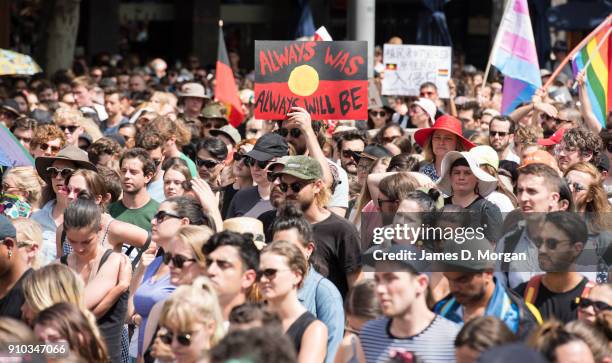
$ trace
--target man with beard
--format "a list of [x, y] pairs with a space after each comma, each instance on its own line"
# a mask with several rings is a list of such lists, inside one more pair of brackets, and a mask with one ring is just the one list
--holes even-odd
[[537, 307], [541, 313], [543, 319], [555, 318], [563, 322], [569, 322], [578, 318], [578, 306], [577, 301], [588, 297], [590, 291], [594, 284], [576, 270], [575, 261], [582, 252], [588, 237], [587, 227], [584, 221], [577, 213], [558, 211], [546, 215], [544, 223], [537, 238], [533, 240], [538, 249], [538, 258], [539, 266], [546, 274], [533, 276], [529, 281], [518, 286], [514, 291], [525, 297], [526, 302], [531, 303]]
[[512, 149], [512, 145], [514, 136], [515, 126], [514, 122], [508, 116], [496, 116], [491, 121], [489, 125], [489, 141], [490, 145], [497, 153], [500, 161], [503, 160], [507, 160], [520, 163], [520, 157], [514, 153]]
[[310, 115], [305, 109], [298, 107], [293, 107], [281, 124], [278, 133], [285, 138], [286, 142], [294, 147], [297, 155], [304, 155], [312, 157], [319, 162], [322, 172], [322, 179], [327, 187], [331, 189], [332, 195], [327, 208], [339, 216], [344, 217], [349, 204], [349, 187], [348, 177], [344, 169], [334, 162], [326, 158], [321, 147], [325, 141], [324, 130], [321, 121], [312, 121]]
[[366, 138], [364, 134], [357, 130], [349, 130], [341, 134], [337, 147], [338, 149], [340, 162], [342, 167], [347, 173], [352, 183], [357, 175], [357, 158], [354, 156], [362, 153], [366, 144]]
[[[513, 333], [520, 337], [526, 337], [532, 328], [536, 326], [536, 319], [521, 299], [494, 277], [493, 273], [494, 263], [485, 259], [468, 260], [460, 257], [456, 259], [448, 259], [444, 261], [443, 273], [449, 284], [450, 294], [435, 305], [433, 311], [452, 321], [462, 324], [478, 316], [493, 316], [503, 321]], [[485, 239], [472, 239], [460, 245], [451, 240], [444, 242], [444, 252], [455, 253], [462, 257], [462, 250], [468, 249], [474, 257], [491, 249], [491, 244]]]
[[344, 298], [349, 289], [358, 279], [361, 273], [360, 250], [360, 238], [356, 228], [345, 219], [338, 216], [325, 208], [330, 197], [330, 192], [323, 182], [323, 174], [320, 163], [311, 157], [301, 155], [288, 157], [284, 160], [284, 165], [281, 171], [270, 175], [271, 180], [280, 179], [279, 187], [284, 196], [286, 202], [295, 203], [299, 206], [308, 222], [313, 225], [315, 248], [315, 258], [319, 258], [321, 269], [320, 273], [334, 283]]

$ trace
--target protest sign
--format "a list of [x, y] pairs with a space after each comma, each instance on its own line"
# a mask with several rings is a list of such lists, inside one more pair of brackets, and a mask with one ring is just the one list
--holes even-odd
[[296, 41], [255, 41], [255, 117], [259, 119], [277, 120], [284, 119], [291, 108], [296, 106], [305, 108], [311, 115], [312, 119], [367, 119], [368, 94], [366, 42], [358, 41], [301, 42]]
[[443, 98], [449, 98], [448, 81], [451, 76], [451, 59], [452, 51], [451, 47], [415, 45], [397, 45], [385, 44], [383, 58], [385, 65], [384, 78], [382, 84], [382, 95], [391, 95], [418, 96], [420, 85], [426, 82], [431, 82], [437, 85], [439, 97]]

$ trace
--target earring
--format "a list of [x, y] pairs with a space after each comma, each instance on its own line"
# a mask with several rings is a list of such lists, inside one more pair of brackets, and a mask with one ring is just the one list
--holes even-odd
[[8, 258], [11, 259], [12, 255], [12, 251], [10, 248], [8, 251]]

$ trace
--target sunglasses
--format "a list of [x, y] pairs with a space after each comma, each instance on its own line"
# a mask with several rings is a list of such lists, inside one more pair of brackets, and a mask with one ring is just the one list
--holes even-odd
[[383, 111], [371, 111], [369, 112], [372, 117], [385, 117], [387, 114], [387, 112]]
[[46, 143], [43, 143], [39, 145], [39, 148], [44, 151], [46, 151], [50, 149], [52, 153], [57, 153], [62, 149], [58, 146], [53, 146]]
[[65, 168], [59, 169], [55, 167], [48, 167], [46, 170], [52, 178], [56, 178], [59, 174], [62, 178], [66, 179], [76, 170], [69, 168]]
[[263, 161], [255, 160], [254, 158], [246, 156], [244, 160], [244, 164], [249, 167], [254, 167], [252, 166], [256, 165], [261, 169], [265, 169], [269, 163], [271, 161]]
[[301, 130], [297, 128], [288, 129], [286, 128], [280, 128], [278, 131], [278, 132], [282, 137], [286, 137], [290, 134], [292, 138], [297, 138], [301, 136]]
[[342, 156], [345, 158], [351, 158], [358, 161], [360, 159], [362, 151], [347, 150], [343, 150], [342, 152]]
[[570, 242], [570, 240], [559, 240], [554, 238], [550, 238], [546, 239], [537, 238], [533, 240], [533, 241], [536, 247], [539, 248], [544, 244], [546, 245], [547, 249], [552, 250], [557, 249], [558, 245], [564, 242]]
[[509, 134], [508, 133], [508, 132], [494, 131], [489, 131], [490, 137], [501, 136], [499, 137], [504, 137]]
[[267, 180], [272, 183], [274, 183], [279, 177], [280, 179], [281, 174], [279, 173], [272, 172], [268, 172], [267, 175]]
[[571, 191], [578, 192], [585, 190], [587, 190], [587, 187], [579, 183], [575, 182], [571, 182], [570, 180], [566, 179], [565, 179]]
[[[190, 333], [185, 333], [177, 334], [176, 337], [178, 342], [183, 346], [190, 346], [193, 332], [188, 332]], [[166, 333], [159, 336], [159, 337], [162, 342], [167, 345], [171, 345], [172, 342], [174, 338], [174, 334], [172, 332], [168, 332]]]
[[256, 277], [259, 282], [264, 275], [268, 280], [270, 280], [274, 279], [277, 273], [281, 271], [287, 271], [290, 269], [277, 269], [270, 268], [266, 269], [257, 271], [256, 276]]
[[247, 156], [238, 152], [237, 152], [233, 154], [233, 159], [234, 161], [238, 162], [247, 157]]
[[73, 133], [80, 127], [76, 125], [71, 125], [69, 126], [59, 126], [60, 130], [61, 128], [62, 132], [65, 132], [67, 130], [71, 133]]
[[162, 223], [167, 219], [169, 218], [182, 219], [183, 217], [177, 215], [166, 211], [161, 210], [159, 211], [151, 218], [157, 220], [158, 223]]
[[194, 262], [197, 260], [193, 258], [188, 258], [184, 256], [180, 255], [173, 255], [170, 253], [165, 253], [163, 259], [163, 263], [167, 265], [169, 265], [171, 261], [173, 265], [173, 266], [177, 268], [182, 269], [185, 263], [188, 262]]
[[593, 307], [596, 312], [612, 310], [612, 306], [611, 306], [606, 303], [602, 301], [596, 301], [586, 298], [580, 298], [579, 302], [578, 304], [580, 308], [588, 308], [589, 306], [593, 306]]
[[287, 183], [281, 182], [279, 185], [280, 190], [284, 193], [285, 193], [290, 189], [295, 194], [299, 193], [302, 189], [313, 182], [314, 181], [312, 181], [304, 183], [302, 182], [297, 182], [289, 184]]
[[226, 125], [226, 123], [225, 122], [217, 123], [205, 122], [203, 126], [206, 129], [219, 129]]
[[392, 143], [401, 136], [397, 135], [396, 136], [386, 137], [382, 137], [383, 144]]
[[217, 166], [217, 165], [221, 163], [218, 161], [207, 159], [202, 159], [198, 157], [197, 159], [196, 157], [196, 163], [198, 167], [202, 167], [203, 166], [208, 169], [211, 169]]

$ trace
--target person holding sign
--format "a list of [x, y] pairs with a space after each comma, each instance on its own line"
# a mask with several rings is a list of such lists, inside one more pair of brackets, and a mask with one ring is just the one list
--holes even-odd
[[433, 127], [417, 130], [414, 135], [415, 142], [423, 148], [423, 152], [426, 163], [418, 171], [428, 176], [434, 181], [438, 180], [441, 170], [442, 160], [449, 151], [466, 151], [476, 146], [462, 135], [462, 131], [461, 122], [454, 117], [447, 115], [443, 115], [436, 120]]

